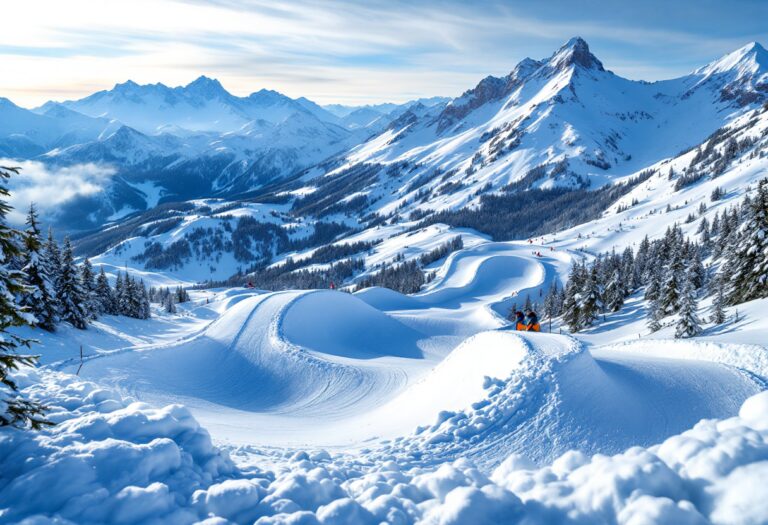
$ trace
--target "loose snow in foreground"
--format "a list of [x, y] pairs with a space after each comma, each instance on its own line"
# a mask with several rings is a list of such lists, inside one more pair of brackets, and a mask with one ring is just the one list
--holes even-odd
[[24, 378], [27, 392], [52, 407], [51, 418], [59, 424], [44, 432], [3, 431], [0, 435], [0, 522], [37, 523], [191, 523], [202, 520], [208, 523], [376, 524], [381, 523], [501, 523], [742, 524], [764, 523], [768, 512], [768, 485], [756, 481], [768, 479], [768, 391], [745, 400], [737, 416], [722, 420], [703, 420], [691, 429], [648, 449], [636, 447], [612, 456], [568, 452], [542, 468], [513, 453], [488, 475], [466, 459], [405, 469], [385, 456], [331, 457], [326, 451], [293, 452], [278, 469], [237, 468], [225, 453], [213, 446], [209, 435], [186, 409], [176, 404], [159, 409], [122, 399], [119, 395], [73, 376], [48, 371], [28, 372]]

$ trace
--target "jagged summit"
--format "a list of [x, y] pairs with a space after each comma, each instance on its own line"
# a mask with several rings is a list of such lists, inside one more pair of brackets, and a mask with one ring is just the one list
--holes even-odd
[[764, 74], [768, 73], [768, 52], [762, 45], [757, 42], [752, 42], [744, 46], [701, 68], [697, 69], [693, 74], [707, 75], [730, 72], [737, 72], [740, 76], [747, 75]]
[[213, 79], [202, 75], [183, 88], [184, 91], [190, 94], [194, 94], [207, 97], [210, 97], [222, 94], [228, 94], [228, 93], [217, 79]]
[[600, 71], [604, 71], [602, 63], [590, 52], [589, 47], [586, 41], [580, 37], [573, 37], [554, 53], [548, 61], [551, 67], [561, 70], [571, 66], [580, 66], [587, 69], [595, 69]]

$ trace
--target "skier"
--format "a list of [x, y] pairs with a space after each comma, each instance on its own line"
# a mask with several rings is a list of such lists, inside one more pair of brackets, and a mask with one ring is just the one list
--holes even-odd
[[526, 331], [527, 329], [527, 325], [525, 324], [524, 315], [522, 311], [517, 311], [515, 314], [515, 329], [518, 331]]
[[535, 312], [530, 309], [527, 313], [527, 325], [525, 329], [528, 331], [540, 332], [540, 324], [537, 316]]

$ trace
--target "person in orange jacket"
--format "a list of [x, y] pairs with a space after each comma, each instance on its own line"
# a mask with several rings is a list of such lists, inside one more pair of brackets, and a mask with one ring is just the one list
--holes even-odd
[[531, 310], [527, 312], [526, 320], [527, 322], [525, 330], [535, 332], [540, 332], [540, 324], [537, 316], [535, 312]]
[[523, 312], [519, 311], [518, 310], [515, 314], [515, 330], [520, 331], [526, 331], [527, 329], [527, 325], [526, 325]]

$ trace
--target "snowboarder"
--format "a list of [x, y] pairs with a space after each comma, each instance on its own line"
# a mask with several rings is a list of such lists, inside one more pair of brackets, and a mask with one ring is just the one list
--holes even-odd
[[534, 311], [531, 310], [527, 312], [526, 318], [527, 322], [526, 329], [527, 331], [540, 332], [540, 324], [537, 316]]
[[524, 315], [522, 311], [517, 311], [515, 314], [515, 329], [518, 331], [525, 331], [527, 330], [527, 326], [525, 322]]

